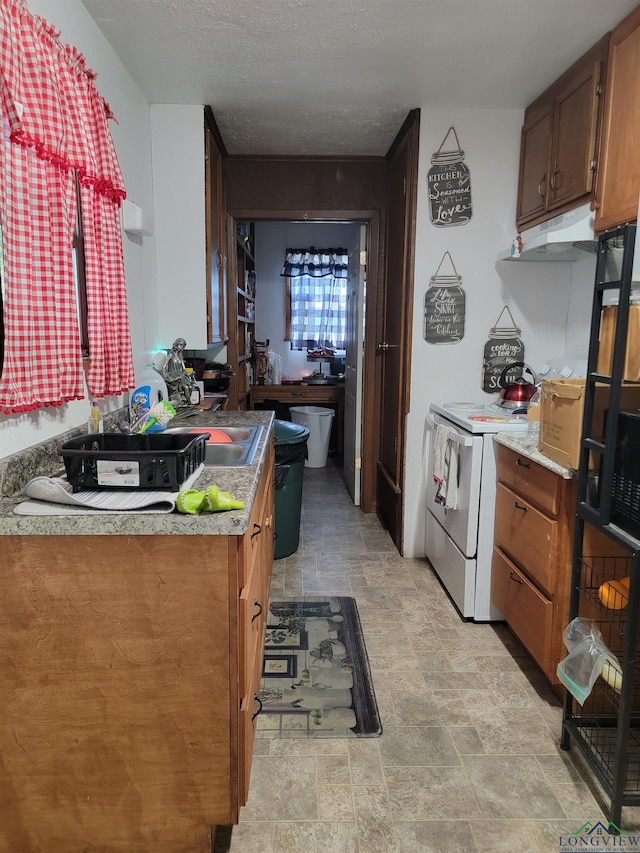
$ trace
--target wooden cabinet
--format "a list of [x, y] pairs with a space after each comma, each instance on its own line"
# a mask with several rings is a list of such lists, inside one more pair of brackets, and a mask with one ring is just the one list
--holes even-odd
[[273, 552], [274, 450], [270, 441], [246, 535], [151, 535], [3, 536], [3, 569], [0, 579], [2, 607], [2, 663], [0, 667], [0, 748], [3, 757], [1, 805], [0, 849], [13, 851], [44, 850], [59, 853], [75, 850], [108, 850], [112, 853], [210, 853], [211, 826], [235, 824], [248, 791]]
[[205, 107], [205, 210], [207, 291], [206, 296], [207, 320], [207, 339], [210, 344], [226, 342], [227, 338], [226, 276], [227, 266], [225, 244], [225, 206], [222, 164], [225, 149], [210, 107]]
[[168, 348], [178, 336], [186, 339], [188, 349], [206, 349], [208, 345], [222, 342], [225, 337], [225, 315], [224, 260], [220, 252], [223, 241], [223, 219], [224, 197], [222, 182], [222, 142], [214, 132], [213, 116], [200, 105], [151, 104], [150, 109], [154, 194], [158, 345]]
[[595, 228], [600, 232], [636, 219], [640, 189], [640, 161], [638, 157], [638, 142], [640, 138], [640, 6], [611, 31], [604, 108], [604, 117], [602, 135], [602, 151], [599, 168]]
[[522, 131], [517, 213], [516, 220], [518, 227], [528, 227], [547, 218], [550, 212], [562, 212], [590, 199], [594, 194], [598, 139], [600, 124], [600, 94], [602, 90], [607, 50], [608, 36], [600, 41], [527, 108]]
[[229, 267], [228, 304], [228, 316], [229, 338], [227, 352], [227, 360], [232, 366], [235, 374], [232, 378], [228, 393], [228, 408], [246, 410], [249, 405], [249, 396], [253, 371], [253, 361], [255, 346], [255, 297], [256, 287], [254, 249], [254, 232], [253, 223], [237, 222], [228, 215], [227, 220], [227, 248]]
[[492, 569], [492, 601], [552, 684], [557, 684], [556, 665], [565, 653], [561, 635], [567, 620], [572, 537], [572, 521], [575, 510], [575, 483], [504, 446], [497, 446], [497, 488]]

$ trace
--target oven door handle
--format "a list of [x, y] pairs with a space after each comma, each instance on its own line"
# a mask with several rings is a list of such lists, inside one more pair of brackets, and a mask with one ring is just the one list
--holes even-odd
[[[473, 435], [465, 435], [457, 432], [449, 435], [449, 440], [461, 446], [468, 447], [472, 446], [473, 440]], [[435, 430], [438, 425], [430, 415], [426, 415], [426, 421], [430, 428], [435, 431]], [[453, 423], [449, 425], [456, 427]]]

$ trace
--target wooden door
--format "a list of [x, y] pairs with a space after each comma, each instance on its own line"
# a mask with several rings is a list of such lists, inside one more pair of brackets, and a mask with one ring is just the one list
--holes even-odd
[[364, 339], [363, 320], [365, 290], [365, 263], [367, 240], [367, 227], [362, 225], [353, 246], [349, 247], [349, 275], [347, 301], [347, 327], [345, 369], [344, 415], [344, 452], [343, 463], [346, 485], [355, 505], [359, 506], [361, 501], [362, 405], [363, 343]]
[[411, 311], [412, 305], [419, 114], [417, 110], [409, 115], [390, 153], [387, 186], [387, 203], [386, 256], [382, 318], [382, 338], [377, 344], [378, 357], [381, 361], [381, 400], [380, 449], [378, 463], [378, 510], [398, 550], [402, 553], [405, 421], [409, 406], [410, 360], [411, 348]]
[[532, 105], [526, 112], [522, 131], [517, 214], [516, 221], [519, 226], [543, 214], [545, 210], [547, 178], [548, 173], [552, 131], [553, 110], [552, 101], [546, 103]]
[[638, 7], [612, 31], [610, 38], [601, 147], [601, 159], [598, 175], [597, 202], [595, 229], [600, 232], [636, 219], [640, 189], [640, 161], [638, 154], [640, 119], [640, 7]]
[[606, 54], [606, 43], [600, 43], [575, 70], [555, 99], [554, 113], [551, 171], [549, 177], [549, 194], [547, 209], [553, 210], [590, 195], [594, 184], [600, 84], [602, 75], [602, 56]]

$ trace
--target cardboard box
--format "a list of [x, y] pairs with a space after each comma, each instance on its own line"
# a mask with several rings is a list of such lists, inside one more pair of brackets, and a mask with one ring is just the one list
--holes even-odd
[[[564, 380], [546, 380], [542, 382], [540, 392], [540, 431], [538, 448], [540, 452], [568, 468], [577, 469], [579, 465], [586, 383], [586, 379], [568, 379]], [[605, 410], [608, 406], [609, 386], [597, 385], [595, 394], [592, 438], [599, 441], [602, 437]], [[621, 411], [637, 411], [640, 406], [640, 387], [635, 386], [621, 388]], [[593, 464], [596, 468], [599, 464], [599, 460], [595, 459]]]

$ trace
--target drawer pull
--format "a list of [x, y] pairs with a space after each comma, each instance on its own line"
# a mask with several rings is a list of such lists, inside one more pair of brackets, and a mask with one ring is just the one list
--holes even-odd
[[263, 705], [258, 695], [254, 693], [254, 699], [257, 703], [258, 705], [258, 709], [252, 714], [251, 721], [253, 722], [256, 718], [261, 712], [263, 707]]
[[261, 615], [263, 611], [263, 607], [260, 602], [256, 601], [254, 601], [254, 608], [258, 608], [256, 612], [254, 614], [251, 619], [251, 623], [252, 623]]
[[514, 576], [513, 571], [509, 570], [509, 579], [521, 585], [523, 584], [523, 583], [522, 579], [518, 578], [519, 577]]
[[527, 511], [527, 507], [518, 503], [517, 501], [514, 501], [514, 507], [525, 512]]
[[256, 536], [260, 534], [262, 530], [262, 526], [256, 522], [254, 522], [254, 530], [251, 534], [251, 540], [253, 540]]
[[528, 462], [523, 462], [519, 457], [516, 461], [516, 465], [527, 468], [528, 470], [530, 467], [530, 463]]

